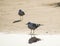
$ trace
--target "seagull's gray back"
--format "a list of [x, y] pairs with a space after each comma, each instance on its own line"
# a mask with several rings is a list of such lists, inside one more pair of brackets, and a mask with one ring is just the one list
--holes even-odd
[[29, 25], [28, 23], [28, 28], [35, 30], [39, 25], [34, 23], [30, 23]]

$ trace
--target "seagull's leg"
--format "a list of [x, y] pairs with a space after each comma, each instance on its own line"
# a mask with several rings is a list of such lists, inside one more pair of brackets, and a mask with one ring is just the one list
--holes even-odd
[[33, 34], [35, 38], [35, 34], [34, 33], [35, 33], [33, 29], [33, 33]]
[[32, 33], [32, 28], [30, 33], [31, 35]]
[[20, 21], [22, 21], [22, 16], [20, 16]]
[[30, 33], [32, 38], [33, 36], [33, 30], [31, 28], [31, 32]]
[[22, 21], [23, 20], [23, 16], [20, 16], [20, 20]]
[[33, 29], [33, 33], [34, 35], [34, 31]]
[[23, 20], [23, 16], [20, 17], [22, 17], [21, 20]]
[[20, 15], [20, 19], [21, 21], [21, 17]]
[[31, 37], [35, 37], [34, 30], [32, 30], [32, 33]]
[[31, 37], [35, 37], [34, 30], [30, 30], [32, 31], [30, 33]]
[[31, 29], [30, 35], [34, 34], [31, 32], [34, 30]]
[[33, 36], [34, 34], [34, 29], [33, 31]]

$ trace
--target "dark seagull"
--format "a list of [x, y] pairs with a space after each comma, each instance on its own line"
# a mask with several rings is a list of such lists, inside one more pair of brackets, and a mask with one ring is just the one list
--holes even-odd
[[19, 8], [18, 15], [20, 16], [20, 20], [16, 20], [12, 22], [14, 23], [19, 22], [23, 20], [23, 16], [25, 15], [24, 11], [23, 11], [20, 9]]
[[19, 8], [18, 15], [20, 16], [20, 20], [23, 20], [23, 16], [25, 15], [25, 12], [20, 9]]
[[28, 22], [27, 24], [29, 29], [31, 30], [31, 35], [34, 35], [34, 30], [38, 28], [40, 25], [41, 27], [41, 24], [31, 23], [33, 22]]

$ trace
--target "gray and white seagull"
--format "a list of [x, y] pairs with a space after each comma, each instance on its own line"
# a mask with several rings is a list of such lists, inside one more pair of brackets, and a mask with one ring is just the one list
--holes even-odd
[[20, 20], [22, 20], [24, 15], [25, 15], [25, 12], [23, 10], [19, 9], [18, 14], [20, 16]]
[[29, 22], [25, 25], [28, 25], [28, 27], [31, 31], [32, 34], [34, 34], [34, 30], [38, 28], [40, 25], [41, 27], [41, 24], [31, 23], [33, 22]]

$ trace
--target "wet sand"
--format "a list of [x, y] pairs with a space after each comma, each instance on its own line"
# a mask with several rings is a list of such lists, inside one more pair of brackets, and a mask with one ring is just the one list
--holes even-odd
[[60, 46], [60, 35], [40, 35], [36, 36], [36, 37], [41, 39], [42, 40], [35, 43], [29, 44], [28, 41], [30, 37], [31, 39], [31, 36], [27, 35], [23, 34], [25, 35], [17, 34], [7, 34], [9, 35], [5, 34], [0, 34], [0, 46], [58, 46], [56, 45]]
[[[51, 3], [60, 2], [59, 0], [37, 0], [39, 1], [35, 0], [31, 1], [33, 0], [0, 0], [0, 32], [9, 33], [14, 33], [25, 34], [29, 34], [30, 33], [30, 29], [28, 29], [26, 23], [28, 22], [32, 22], [42, 24], [44, 25], [40, 27], [35, 30], [35, 34], [60, 34], [60, 20], [59, 22], [60, 18], [60, 7], [58, 7], [43, 5], [46, 4]], [[18, 14], [18, 10], [21, 9], [25, 12], [25, 17], [24, 15], [23, 21], [15, 23], [12, 22], [20, 19], [20, 18]]]

